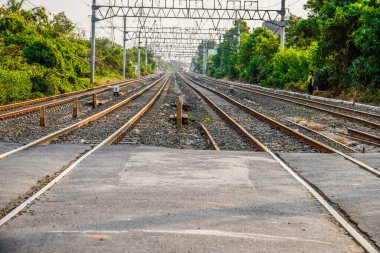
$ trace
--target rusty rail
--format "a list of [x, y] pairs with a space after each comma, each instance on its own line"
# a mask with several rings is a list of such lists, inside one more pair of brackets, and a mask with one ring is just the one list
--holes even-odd
[[[236, 88], [247, 92], [254, 93], [264, 96], [291, 103], [310, 108], [331, 114], [339, 117], [346, 118], [352, 120], [380, 129], [380, 123], [377, 123], [360, 118], [323, 108], [309, 104], [308, 103], [319, 103], [325, 105], [323, 106], [337, 107], [340, 109], [352, 112], [360, 113], [360, 114], [373, 117], [380, 118], [380, 115], [355, 110], [337, 106], [331, 105], [305, 99], [297, 98], [287, 95], [280, 94], [261, 90], [259, 91], [256, 89], [249, 87], [244, 87], [240, 84], [234, 83], [235, 87]], [[208, 79], [215, 83], [222, 84], [220, 85], [228, 86], [224, 81], [214, 80]], [[301, 100], [306, 103], [301, 103], [294, 100]], [[284, 98], [280, 96], [286, 96], [290, 98]]]
[[[103, 88], [103, 90], [96, 92], [91, 93], [82, 95], [81, 96], [70, 98], [49, 103], [42, 105], [35, 106], [28, 108], [22, 109], [8, 113], [0, 114], [0, 119], [4, 119], [13, 117], [33, 112], [40, 110], [43, 105], [47, 109], [56, 106], [68, 103], [75, 101], [76, 98], [79, 99], [83, 99], [88, 97], [95, 96], [95, 99], [97, 94], [103, 93], [112, 89], [112, 87], [107, 88], [101, 87]], [[136, 80], [134, 81], [126, 82], [121, 85], [122, 87], [131, 84], [131, 83], [139, 81], [140, 80]], [[88, 90], [84, 91], [88, 93]], [[139, 79], [142, 80], [144, 79]]]
[[[380, 177], [380, 171], [379, 171], [372, 167], [342, 152], [320, 142], [311, 138], [292, 129], [266, 116], [259, 113], [248, 107], [221, 93], [201, 84], [200, 83], [186, 78], [182, 76], [186, 82], [186, 79], [199, 86], [216, 94], [239, 107], [244, 110], [245, 110], [255, 116], [255, 115], [263, 120], [268, 122], [281, 129], [288, 131], [293, 134], [301, 140], [306, 142], [320, 150], [327, 153], [335, 153], [341, 156], [373, 174], [378, 177]], [[270, 150], [264, 146], [266, 148], [263, 150]]]
[[10, 151], [2, 154], [0, 154], [0, 159], [3, 159], [9, 156], [24, 150], [40, 144], [47, 144], [54, 140], [58, 139], [61, 136], [83, 126], [104, 116], [108, 114], [122, 106], [132, 101], [144, 93], [158, 83], [163, 80], [164, 77], [162, 77], [155, 81], [137, 93], [110, 107], [100, 112], [81, 121], [71, 125], [63, 129], [57, 131], [30, 143]]
[[158, 99], [161, 95], [170, 78], [171, 77], [167, 78], [167, 79], [159, 90], [154, 97], [150, 100], [148, 104], [143, 107], [138, 113], [129, 120], [126, 124], [121, 127], [114, 133], [109, 137], [107, 139], [105, 144], [110, 145], [116, 142], [129, 128], [147, 112], [153, 105]]
[[[120, 132], [125, 131], [125, 127], [131, 123], [131, 121], [135, 122], [137, 120], [136, 117], [140, 117], [157, 99], [161, 93], [166, 84], [168, 80], [168, 78], [164, 84], [154, 98], [150, 101], [148, 105], [141, 110], [131, 119], [127, 123], [112, 134], [100, 143], [95, 146], [85, 153], [80, 156], [75, 162], [71, 164], [54, 178], [46, 185], [40, 189], [30, 197], [24, 201], [10, 212], [0, 219], [0, 227], [10, 220], [10, 219], [18, 214], [25, 208], [45, 192], [48, 190], [71, 171], [81, 162], [88, 157], [97, 150], [102, 147], [110, 143], [119, 136]], [[163, 79], [163, 77], [151, 85], [154, 85]]]
[[360, 153], [357, 150], [353, 149], [350, 147], [331, 138], [310, 128], [294, 122], [289, 120], [286, 120], [289, 122], [293, 124], [297, 125], [297, 126], [309, 131], [326, 139], [335, 143], [338, 145], [339, 145], [353, 153]]
[[56, 99], [75, 95], [95, 90], [104, 89], [108, 89], [107, 86], [113, 86], [122, 84], [125, 85], [138, 81], [144, 80], [151, 77], [143, 77], [145, 78], [136, 79], [125, 81], [116, 82], [99, 86], [86, 89], [82, 90], [75, 91], [57, 95], [50, 96], [42, 98], [31, 100], [16, 103], [5, 105], [0, 106], [0, 111], [7, 110], [15, 108], [39, 103]]
[[[346, 230], [359, 244], [369, 252], [378, 252], [376, 248], [364, 237], [362, 233], [358, 231], [353, 223], [348, 221], [347, 217], [343, 216], [340, 209], [335, 207], [330, 203], [333, 202], [316, 187], [308, 182], [289, 166], [277, 155], [264, 145], [259, 142], [260, 145], [266, 153], [279, 163], [282, 168], [286, 171], [301, 184], [323, 205], [326, 209]], [[206, 97], [203, 93], [191, 85], [188, 80], [182, 79], [193, 89], [204, 98], [208, 103], [212, 101]], [[220, 113], [225, 114], [220, 108], [213, 106], [215, 109], [218, 108], [218, 112], [220, 109]], [[344, 153], [339, 153], [343, 156], [347, 156]], [[252, 136], [253, 140], [255, 138]], [[379, 174], [376, 175], [379, 177]]]
[[192, 82], [209, 91], [221, 97], [236, 106], [250, 114], [288, 133], [294, 136], [302, 141], [307, 143], [311, 145], [319, 150], [323, 152], [330, 153], [335, 153], [335, 150], [326, 145], [315, 140], [292, 129], [275, 120], [260, 113], [246, 106], [226, 95], [208, 87], [197, 82], [193, 80], [191, 80]]
[[373, 141], [378, 142], [380, 143], [380, 136], [379, 136], [372, 134], [361, 131], [354, 129], [350, 128], [347, 128], [347, 130], [348, 132], [360, 135]]
[[206, 126], [202, 123], [200, 123], [200, 125], [203, 130], [209, 139], [212, 145], [215, 150], [220, 151], [220, 149], [218, 145], [215, 140], [211, 134], [208, 130]]
[[[346, 230], [356, 241], [360, 243], [361, 246], [369, 252], [378, 252], [376, 248], [369, 242], [367, 240], [363, 235], [363, 234], [358, 231], [353, 223], [348, 221], [347, 217], [342, 216], [340, 209], [336, 209], [331, 203], [332, 201], [325, 195], [315, 186], [311, 184], [302, 177], [282, 160], [279, 156], [274, 153], [268, 148], [262, 144], [261, 145], [264, 149], [264, 151], [268, 153], [271, 157], [279, 163], [282, 168], [286, 171], [301, 184], [314, 196], [339, 223], [339, 224], [343, 226]], [[189, 82], [184, 79], [186, 83], [196, 91], [198, 90], [189, 83]], [[198, 91], [197, 93], [204, 97], [202, 92]], [[206, 101], [210, 99], [207, 98]], [[342, 154], [343, 156], [346, 154]], [[379, 174], [376, 175], [379, 176]]]

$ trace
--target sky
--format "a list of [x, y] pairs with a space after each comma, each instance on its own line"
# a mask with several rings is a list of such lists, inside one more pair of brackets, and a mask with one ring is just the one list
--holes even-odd
[[[90, 35], [90, 20], [92, 0], [26, 0], [25, 5], [26, 8], [32, 8], [38, 6], [43, 6], [52, 14], [56, 14], [60, 12], [64, 12], [68, 18], [74, 22], [77, 26], [86, 32], [88, 38]], [[114, 18], [111, 25], [111, 20], [99, 22], [97, 24], [97, 29], [96, 36], [107, 37], [120, 44], [122, 43], [122, 33], [109, 27], [116, 26], [122, 26], [122, 18]], [[299, 16], [306, 17], [308, 13], [302, 8], [307, 1], [308, 0], [286, 0], [286, 6], [291, 14]], [[194, 26], [195, 28], [195, 21], [170, 19], [162, 21], [164, 27], [173, 26], [180, 27], [187, 26], [185, 27]], [[258, 0], [259, 9], [268, 9], [275, 10], [280, 9], [281, 4], [281, 0]], [[104, 4], [116, 2], [119, 3], [124, 0], [97, 0], [97, 4]], [[232, 21], [220, 22], [220, 28], [230, 28], [232, 25]], [[260, 21], [250, 21], [248, 24], [251, 28], [261, 26], [262, 22]], [[198, 25], [200, 24], [202, 28], [208, 28], [212, 26], [210, 22], [202, 22], [198, 21]], [[137, 21], [128, 22], [128, 26], [137, 26]], [[136, 42], [129, 42], [127, 46], [131, 47], [136, 45]], [[0, 5], [4, 5], [8, 0], [0, 0]], [[148, 20], [147, 26], [151, 25], [153, 21], [152, 20]], [[202, 0], [207, 3], [206, 4], [214, 1]], [[157, 2], [161, 0], [153, 0]]]

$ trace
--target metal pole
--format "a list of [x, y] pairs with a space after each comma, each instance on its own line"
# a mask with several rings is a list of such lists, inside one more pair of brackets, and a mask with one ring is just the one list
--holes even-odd
[[140, 66], [141, 62], [140, 64], [141, 60], [141, 56], [140, 45], [140, 39], [139, 37], [138, 50], [138, 61], [137, 66], [138, 64], [137, 68], [138, 76], [140, 75]]
[[126, 78], [126, 17], [124, 17], [124, 26], [123, 43], [123, 78]]
[[285, 5], [285, 0], [282, 0], [281, 5], [281, 22], [283, 26], [281, 29], [281, 48], [284, 49], [285, 47], [285, 35], [286, 37], [285, 32], [285, 12], [286, 14]]
[[90, 72], [91, 70], [90, 83], [93, 84], [94, 84], [95, 74], [95, 47], [96, 49], [95, 42], [95, 31], [96, 25], [95, 27], [96, 18], [96, 14], [95, 10], [96, 0], [93, 0], [92, 7], [91, 26], [91, 63]]
[[240, 32], [241, 27], [240, 29], [240, 22], [241, 24], [240, 20], [237, 20], [238, 24], [237, 22], [237, 33], [238, 45], [240, 44], [241, 30]]
[[145, 64], [147, 67], [148, 63], [148, 58], [147, 56], [148, 52], [147, 43], [147, 39], [146, 37], [145, 44]]
[[206, 72], [207, 66], [206, 51], [206, 48], [207, 44], [205, 43], [207, 43], [205, 40], [203, 47], [203, 73], [205, 76]]

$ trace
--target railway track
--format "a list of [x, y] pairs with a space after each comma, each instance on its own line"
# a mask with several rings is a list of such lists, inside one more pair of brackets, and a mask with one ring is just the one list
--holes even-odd
[[141, 137], [145, 132], [154, 122], [159, 113], [164, 100], [167, 95], [169, 87], [172, 77], [170, 77], [161, 94], [157, 100], [147, 112], [143, 115], [138, 120], [134, 125], [115, 140], [112, 144], [123, 145], [123, 144], [136, 145], [141, 144]]
[[[380, 177], [380, 171], [356, 159], [349, 155], [349, 151], [345, 152], [340, 151], [330, 146], [318, 141], [318, 136], [315, 138], [311, 138], [307, 135], [302, 133], [302, 131], [297, 131], [281, 123], [258, 112], [254, 110], [249, 107], [244, 105], [230, 97], [216, 90], [212, 89], [207, 86], [193, 80], [185, 78], [190, 82], [206, 90], [219, 96], [227, 101], [231, 102], [252, 115], [259, 118], [264, 121], [268, 122], [273, 126], [282, 129], [282, 130], [292, 134], [292, 135], [305, 142], [306, 142], [322, 152], [331, 153], [335, 153], [354, 163], [360, 167], [360, 168], [364, 169], [378, 177]], [[206, 95], [201, 95], [204, 97]]]
[[60, 129], [52, 133], [51, 133], [20, 147], [2, 154], [0, 154], [0, 160], [14, 154], [35, 146], [41, 144], [46, 144], [50, 143], [55, 140], [64, 135], [66, 135], [73, 131], [81, 128], [84, 126], [100, 119], [104, 121], [104, 117], [118, 109], [124, 106], [139, 97], [143, 94], [151, 90], [151, 88], [155, 87], [157, 83], [162, 82], [164, 76], [158, 80], [153, 82], [141, 90], [134, 94], [111, 106], [100, 111], [93, 115], [73, 124]]
[[125, 85], [121, 90], [120, 97], [114, 97], [112, 93], [106, 92], [101, 93], [98, 97], [103, 103], [94, 108], [92, 104], [92, 98], [79, 100], [77, 104], [78, 108], [76, 117], [73, 116], [73, 107], [71, 103], [65, 104], [50, 108], [46, 111], [45, 118], [46, 126], [40, 126], [40, 117], [39, 112], [35, 112], [3, 120], [0, 120], [0, 141], [26, 144], [32, 141], [59, 130], [60, 129], [80, 121], [116, 104], [128, 97], [141, 91], [144, 87], [148, 86], [151, 81], [138, 81]]
[[362, 111], [345, 107], [317, 101], [293, 96], [265, 90], [253, 86], [236, 83], [217, 80], [210, 78], [201, 76], [201, 79], [210, 81], [210, 82], [218, 84], [229, 87], [231, 85], [238, 89], [259, 95], [260, 95], [287, 102], [317, 110], [334, 115], [335, 116], [345, 118], [354, 121], [359, 122], [365, 125], [378, 129], [380, 129], [380, 114]]
[[[310, 108], [304, 107], [302, 103], [298, 103], [296, 107], [290, 106], [293, 103], [289, 103], [283, 100], [277, 100], [272, 97], [278, 94], [276, 93], [269, 97], [252, 92], [246, 88], [239, 88], [234, 85], [234, 89], [241, 91], [231, 95], [250, 107], [253, 107], [262, 112], [271, 115], [284, 124], [290, 127], [295, 128], [294, 122], [289, 122], [289, 120], [297, 122], [301, 120], [305, 123], [322, 127], [324, 129], [316, 129], [323, 133], [324, 137], [319, 136], [314, 132], [306, 129], [298, 124], [297, 129], [310, 136], [330, 145], [343, 152], [347, 152], [346, 143], [350, 146], [347, 148], [354, 152], [378, 152], [379, 149], [372, 143], [365, 143], [357, 141], [349, 141], [349, 136], [342, 135], [343, 131], [348, 133], [348, 128], [355, 128], [360, 131], [376, 136], [378, 132], [376, 128], [370, 125], [361, 123], [354, 119], [350, 119], [348, 114], [346, 118], [337, 117], [321, 110], [317, 110]], [[223, 85], [219, 85], [219, 81], [212, 80], [210, 82], [208, 77], [207, 80], [202, 82], [210, 87], [216, 88], [225, 94], [230, 94], [230, 86], [224, 83]], [[314, 122], [314, 120], [310, 121], [314, 117], [318, 123]], [[335, 139], [340, 141], [340, 143], [336, 143]], [[198, 80], [204, 80], [203, 77]]]
[[[88, 122], [84, 122], [69, 129], [64, 129], [39, 141], [39, 143], [51, 143], [55, 138], [60, 142], [65, 142], [72, 131], [75, 132], [79, 130], [84, 126], [90, 131], [100, 126], [105, 127], [107, 123], [109, 127], [104, 129], [106, 129], [102, 135], [103, 139], [98, 141], [94, 141], [91, 149], [82, 154], [73, 161], [68, 164], [66, 168], [44, 185], [39, 187], [38, 191], [29, 196], [22, 196], [28, 199], [16, 207], [10, 208], [9, 212], [0, 219], [0, 226], [4, 225], [9, 220], [20, 212], [26, 207], [60, 180], [78, 165], [78, 164], [100, 148], [106, 145], [111, 145], [116, 141], [141, 117], [149, 110], [160, 97], [160, 96], [166, 87], [169, 79], [168, 77], [163, 77], [153, 83], [142, 92], [131, 97], [114, 107], [98, 116], [89, 120]], [[105, 115], [115, 117], [116, 114], [120, 120], [115, 125], [115, 122], [107, 120]], [[124, 113], [129, 106], [133, 108], [133, 110], [127, 110], [129, 113]], [[37, 145], [38, 143], [34, 143], [31, 147]], [[5, 158], [4, 153], [0, 158]], [[90, 122], [93, 122], [89, 127]]]
[[[204, 125], [217, 143], [218, 147], [222, 150], [249, 151], [259, 151], [259, 149], [245, 138], [238, 130], [233, 128], [217, 113], [196, 93], [187, 85], [185, 81], [178, 76], [176, 76], [178, 88], [185, 97], [187, 102], [193, 107], [193, 111], [195, 111], [194, 120], [196, 120], [199, 126]], [[201, 126], [203, 132], [207, 135], [207, 134]], [[212, 145], [212, 141], [210, 140], [210, 141]]]
[[153, 77], [145, 77], [143, 78], [135, 79], [133, 80], [114, 83], [106, 86], [101, 86], [83, 90], [63, 94], [39, 99], [33, 100], [2, 106], [0, 106], [0, 120], [11, 118], [37, 112], [38, 113], [43, 106], [47, 109], [62, 106], [63, 109], [71, 105], [66, 105], [75, 101], [73, 99], [84, 100], [91, 99], [94, 95], [98, 96], [103, 94], [103, 98], [109, 97], [109, 94], [105, 95], [105, 93], [111, 91], [113, 87], [118, 86], [122, 89], [129, 85], [140, 82], [146, 81], [151, 79]]
[[[139, 96], [132, 100], [131, 102], [120, 107], [103, 117], [86, 125], [59, 138], [55, 143], [73, 143], [96, 144], [100, 143], [109, 135], [114, 132], [118, 129], [134, 115], [135, 115], [137, 111], [144, 107], [156, 94], [160, 90], [163, 85], [156, 84], [144, 93], [144, 96]], [[169, 82], [167, 79], [165, 83]]]
[[[240, 124], [235, 120], [236, 116], [224, 110], [226, 108], [219, 105], [219, 99], [212, 95], [211, 93], [217, 94], [225, 98], [223, 94], [213, 91], [209, 88], [197, 82], [192, 81], [182, 76], [185, 82], [205, 100], [211, 106], [231, 124], [242, 132], [246, 137], [248, 139], [261, 150], [267, 153], [281, 165], [286, 171], [309, 191], [321, 204], [358, 243], [368, 252], [378, 252], [378, 248], [374, 244], [368, 237], [367, 234], [358, 227], [356, 222], [351, 220], [348, 214], [337, 205], [336, 202], [325, 195], [321, 189], [314, 185], [304, 178], [296, 171], [285, 163], [280, 156], [276, 154], [273, 150], [264, 143], [259, 140], [259, 136], [250, 134], [252, 133], [244, 126]], [[369, 171], [379, 177], [380, 175], [378, 172]]]

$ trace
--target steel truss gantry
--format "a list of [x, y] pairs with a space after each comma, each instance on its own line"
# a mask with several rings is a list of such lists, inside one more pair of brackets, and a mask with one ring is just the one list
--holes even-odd
[[[238, 28], [241, 20], [261, 20], [273, 23], [281, 27], [281, 44], [284, 48], [285, 38], [285, 0], [281, 0], [281, 10], [269, 10], [259, 9], [258, 5], [258, 1], [236, 0], [215, 0], [211, 1], [199, 0], [136, 0], [132, 1], [114, 0], [112, 4], [107, 5], [101, 4], [97, 4], [97, 0], [92, 0], [91, 35], [91, 83], [94, 83], [95, 63], [95, 34], [96, 22], [117, 17], [124, 17], [124, 27], [126, 27], [126, 18], [138, 19], [139, 26], [138, 30], [130, 32], [138, 39], [139, 49], [142, 36], [148, 36], [147, 32], [143, 32], [143, 28], [147, 19], [174, 19], [211, 20], [214, 28], [217, 29], [221, 20], [238, 20]], [[126, 58], [125, 49], [125, 43], [128, 39], [125, 32], [124, 37], [123, 73], [125, 77], [125, 62]], [[221, 39], [219, 35], [214, 39]], [[238, 40], [240, 39], [239, 32], [238, 33]], [[166, 31], [160, 31], [161, 34]]]
[[152, 0], [136, 0], [134, 1], [120, 1], [120, 4], [115, 3], [112, 5], [97, 5], [95, 1], [92, 7], [96, 15], [96, 21], [99, 21], [116, 17], [129, 17], [134, 18], [138, 17], [143, 18], [157, 18], [196, 19], [212, 19], [217, 21], [222, 20], [264, 20], [269, 22], [278, 21], [282, 14], [285, 14], [285, 8], [282, 10], [260, 10], [258, 7], [258, 1], [223, 0], [206, 1], [200, 0], [162, 0], [158, 1]]

